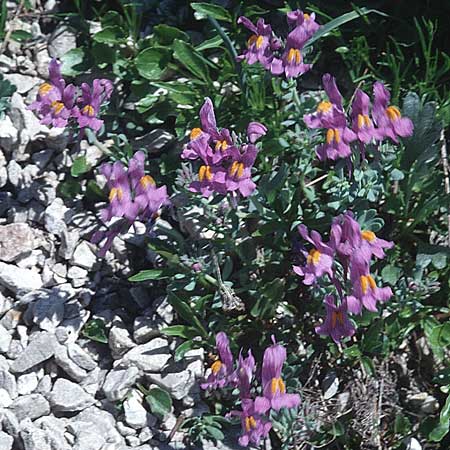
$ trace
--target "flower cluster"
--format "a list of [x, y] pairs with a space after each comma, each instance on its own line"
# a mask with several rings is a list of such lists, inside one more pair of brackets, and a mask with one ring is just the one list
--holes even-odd
[[[225, 333], [221, 332], [216, 335], [216, 346], [218, 354], [218, 359], [214, 361], [211, 367], [209, 376], [201, 386], [204, 389], [213, 389], [231, 386], [238, 389], [242, 409], [232, 411], [227, 415], [240, 417], [242, 428], [242, 434], [239, 439], [239, 444], [246, 447], [250, 444], [259, 445], [261, 438], [266, 438], [272, 426], [269, 416], [271, 410], [278, 411], [282, 408], [294, 408], [300, 404], [300, 398], [298, 394], [290, 394], [286, 392], [286, 387], [282, 377], [282, 368], [287, 356], [285, 348], [276, 342], [272, 335], [273, 345], [269, 346], [264, 353], [261, 374], [261, 388], [254, 387], [256, 381], [255, 377], [256, 363], [251, 351], [248, 351], [247, 357], [243, 358], [241, 349], [236, 369], [234, 366], [233, 356], [230, 349], [228, 337]], [[255, 395], [258, 389], [261, 395]]]
[[249, 65], [258, 62], [266, 69], [270, 71], [273, 75], [280, 75], [284, 74], [288, 78], [294, 78], [310, 70], [312, 66], [311, 64], [305, 64], [303, 60], [303, 51], [305, 44], [320, 27], [315, 20], [315, 13], [309, 14], [304, 13], [300, 10], [288, 12], [287, 17], [288, 24], [294, 29], [288, 34], [284, 43], [274, 34], [270, 25], [265, 23], [263, 18], [258, 19], [256, 26], [247, 18], [243, 16], [239, 17], [238, 22], [242, 24], [253, 33], [247, 42], [247, 48], [245, 52], [237, 58], [241, 60], [245, 59]]
[[373, 94], [374, 100], [372, 109], [369, 96], [360, 89], [356, 89], [351, 106], [350, 116], [348, 119], [343, 107], [343, 98], [336, 85], [335, 79], [329, 74], [325, 74], [322, 79], [324, 88], [329, 100], [320, 101], [315, 113], [304, 115], [304, 120], [307, 126], [314, 129], [319, 128], [326, 129], [326, 142], [317, 148], [316, 153], [320, 160], [346, 158], [351, 155], [350, 143], [357, 140], [362, 149], [365, 144], [378, 142], [388, 137], [398, 144], [398, 137], [404, 137], [411, 136], [413, 132], [413, 124], [410, 119], [402, 116], [398, 107], [390, 105], [390, 94], [382, 82], [375, 82], [373, 86]]
[[111, 81], [106, 79], [95, 79], [91, 86], [86, 83], [82, 83], [80, 89], [72, 84], [67, 85], [61, 74], [61, 64], [54, 58], [49, 65], [49, 80], [41, 85], [38, 91], [37, 100], [32, 103], [29, 108], [36, 111], [41, 120], [41, 124], [50, 125], [62, 128], [66, 127], [71, 119], [75, 119], [80, 128], [88, 127], [97, 132], [103, 124], [102, 120], [98, 118], [102, 104], [110, 98], [113, 90], [113, 85]]
[[[316, 231], [309, 232], [303, 224], [298, 227], [300, 235], [313, 246], [309, 252], [303, 251], [305, 259], [305, 264], [292, 267], [295, 273], [302, 277], [304, 285], [312, 285], [327, 274], [339, 295], [338, 303], [336, 303], [333, 295], [327, 295], [324, 302], [327, 314], [325, 321], [322, 325], [316, 328], [316, 332], [322, 335], [330, 335], [335, 342], [339, 342], [342, 338], [352, 336], [356, 330], [348, 317], [348, 313], [361, 314], [364, 308], [370, 311], [377, 312], [377, 302], [386, 302], [393, 294], [389, 287], [378, 287], [370, 272], [372, 255], [380, 260], [385, 257], [384, 249], [393, 248], [393, 243], [379, 238], [371, 230], [362, 230], [352, 213], [348, 211], [334, 219], [331, 229], [329, 242], [324, 242], [320, 234]], [[346, 296], [347, 288], [350, 294]]]
[[258, 150], [255, 144], [258, 138], [266, 134], [267, 130], [265, 126], [257, 122], [252, 122], [248, 125], [247, 132], [248, 141], [240, 146], [227, 128], [221, 129], [217, 128], [213, 105], [211, 99], [207, 98], [200, 110], [200, 116], [201, 128], [193, 128], [190, 134], [190, 141], [183, 150], [181, 157], [185, 159], [194, 160], [200, 159], [202, 163], [198, 171], [198, 180], [191, 183], [189, 189], [194, 192], [200, 192], [205, 198], [215, 193], [224, 194], [228, 192], [239, 193], [245, 197], [249, 197], [256, 187], [251, 178], [251, 171], [257, 155]]
[[110, 190], [109, 197], [109, 205], [101, 211], [102, 219], [106, 225], [113, 219], [117, 219], [106, 232], [99, 231], [94, 234], [92, 240], [96, 243], [107, 239], [99, 253], [103, 257], [112, 244], [113, 240], [118, 234], [127, 232], [136, 220], [143, 222], [150, 226], [153, 222], [159, 209], [169, 202], [166, 185], [157, 189], [154, 179], [150, 175], [146, 175], [144, 170], [145, 156], [143, 152], [139, 151], [131, 158], [127, 170], [123, 162], [106, 163], [101, 166], [100, 171], [106, 177], [108, 186]]

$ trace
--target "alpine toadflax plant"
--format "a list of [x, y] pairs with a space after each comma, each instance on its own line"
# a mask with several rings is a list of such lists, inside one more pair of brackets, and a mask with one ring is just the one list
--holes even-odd
[[166, 186], [157, 187], [153, 178], [144, 172], [145, 154], [139, 150], [130, 160], [127, 168], [122, 162], [108, 163], [103, 164], [100, 170], [106, 179], [109, 190], [109, 205], [100, 212], [103, 222], [109, 226], [109, 231], [97, 231], [91, 239], [95, 242], [106, 240], [100, 251], [100, 256], [104, 256], [111, 246], [114, 238], [119, 234], [127, 232], [136, 220], [144, 222], [149, 229], [152, 225], [157, 216], [158, 210], [169, 202]]
[[274, 75], [284, 75], [288, 78], [295, 78], [303, 74], [311, 69], [312, 65], [304, 63], [304, 47], [306, 43], [320, 27], [315, 20], [315, 13], [310, 14], [304, 13], [300, 10], [296, 10], [287, 14], [287, 22], [292, 29], [288, 34], [284, 41], [274, 34], [270, 25], [265, 23], [263, 18], [259, 18], [255, 26], [248, 18], [243, 16], [239, 17], [238, 23], [243, 25], [253, 33], [248, 39], [247, 44], [247, 48], [242, 55], [237, 58], [240, 60], [244, 60], [249, 64], [260, 63], [265, 69], [270, 71]]
[[273, 344], [264, 351], [260, 380], [255, 378], [256, 364], [250, 349], [246, 358], [242, 357], [242, 349], [235, 369], [233, 357], [230, 350], [228, 336], [223, 332], [216, 334], [216, 346], [218, 357], [211, 365], [209, 374], [205, 382], [200, 385], [204, 389], [215, 389], [229, 386], [235, 388], [239, 391], [239, 398], [241, 410], [232, 410], [226, 415], [230, 417], [237, 416], [241, 419], [242, 433], [239, 439], [239, 445], [248, 446], [249, 444], [258, 445], [263, 438], [267, 437], [272, 425], [270, 418], [271, 411], [276, 412], [283, 408], [294, 408], [300, 405], [300, 395], [286, 392], [286, 384], [282, 377], [282, 369], [286, 359], [286, 350], [282, 345], [278, 344], [272, 335]]
[[308, 127], [313, 129], [317, 128], [324, 129], [325, 142], [317, 147], [316, 153], [321, 162], [328, 159], [333, 160], [341, 158], [347, 158], [352, 155], [351, 142], [358, 142], [360, 151], [364, 154], [365, 145], [371, 143], [376, 144], [387, 137], [398, 143], [398, 137], [407, 137], [413, 134], [413, 125], [410, 119], [402, 116], [398, 107], [389, 105], [390, 96], [389, 92], [381, 82], [376, 82], [373, 87], [374, 101], [372, 110], [369, 96], [359, 88], [355, 90], [348, 118], [343, 106], [343, 98], [337, 87], [335, 79], [329, 74], [325, 74], [321, 80], [328, 99], [320, 102], [315, 112], [304, 116], [304, 122]]
[[200, 193], [207, 198], [214, 193], [225, 195], [230, 192], [235, 198], [239, 195], [246, 197], [252, 194], [256, 186], [251, 177], [251, 173], [258, 151], [255, 142], [262, 136], [266, 134], [267, 130], [265, 126], [258, 122], [251, 122], [247, 127], [246, 142], [242, 143], [232, 136], [229, 130], [225, 128], [221, 129], [217, 127], [213, 105], [211, 99], [207, 98], [200, 110], [200, 118], [201, 128], [194, 128], [190, 133], [190, 142], [185, 146], [181, 156], [184, 159], [201, 161], [198, 170], [198, 179], [192, 182], [189, 187], [191, 191]]
[[328, 242], [324, 242], [318, 232], [314, 231], [309, 232], [303, 224], [298, 227], [301, 237], [312, 245], [309, 251], [303, 250], [304, 263], [293, 267], [294, 272], [303, 278], [303, 284], [308, 285], [316, 283], [325, 283], [334, 287], [338, 295], [337, 301], [334, 295], [327, 295], [324, 302], [327, 314], [324, 324], [315, 328], [318, 334], [331, 336], [334, 341], [339, 342], [342, 338], [352, 336], [356, 330], [348, 317], [348, 313], [355, 314], [361, 314], [364, 308], [373, 312], [377, 312], [377, 302], [385, 303], [392, 295], [392, 290], [388, 287], [379, 287], [370, 272], [371, 261], [372, 257], [382, 259], [385, 255], [384, 250], [393, 247], [393, 243], [377, 237], [373, 231], [363, 230], [354, 218], [352, 213], [349, 211], [336, 218], [333, 222]]

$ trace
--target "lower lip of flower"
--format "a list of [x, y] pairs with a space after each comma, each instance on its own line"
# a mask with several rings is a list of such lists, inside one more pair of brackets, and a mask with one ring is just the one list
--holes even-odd
[[82, 112], [90, 117], [93, 117], [95, 115], [95, 111], [92, 105], [86, 105], [82, 110]]
[[358, 114], [358, 119], [357, 117], [358, 124], [358, 128], [360, 129], [364, 127], [364, 126], [369, 127], [373, 124], [372, 123], [368, 115], [360, 114]]
[[44, 96], [48, 94], [53, 88], [53, 87], [51, 84], [47, 83], [43, 83], [39, 88], [38, 92], [40, 96]]
[[343, 316], [343, 313], [340, 311], [338, 312], [333, 312], [332, 315], [332, 327], [334, 328], [338, 321], [342, 326], [344, 322]]
[[319, 262], [321, 256], [321, 252], [316, 249], [311, 249], [307, 257], [307, 263], [310, 264], [317, 265]]
[[337, 143], [339, 143], [341, 139], [340, 137], [340, 133], [338, 129], [328, 129], [326, 137], [326, 140], [327, 144], [331, 144], [334, 140]]
[[386, 110], [386, 114], [388, 115], [389, 119], [393, 121], [397, 120], [401, 118], [401, 114], [399, 109], [395, 106], [389, 106]]
[[367, 291], [369, 287], [369, 285], [372, 290], [376, 289], [376, 284], [372, 276], [370, 275], [361, 275], [360, 277], [361, 287], [364, 295]]
[[291, 48], [288, 53], [287, 59], [288, 61], [288, 63], [293, 64], [295, 61], [295, 64], [300, 64], [301, 60], [301, 52], [297, 49]]
[[59, 114], [64, 107], [64, 104], [61, 102], [57, 101], [53, 101], [51, 104], [53, 110], [55, 114]]
[[375, 233], [369, 230], [364, 230], [363, 232], [362, 230], [361, 236], [363, 239], [369, 242], [373, 242], [376, 238], [376, 237]]
[[255, 429], [257, 426], [256, 421], [253, 416], [249, 416], [245, 418], [245, 428], [248, 433], [251, 429]]
[[285, 385], [282, 379], [283, 378], [273, 378], [271, 382], [271, 391], [272, 395], [277, 394], [275, 393], [279, 392], [283, 394], [285, 393]]
[[150, 185], [155, 186], [156, 183], [155, 182], [153, 178], [149, 175], [145, 175], [140, 179], [140, 183], [142, 187], [142, 188], [147, 189], [148, 186]]
[[206, 179], [207, 181], [211, 181], [212, 179], [212, 175], [211, 168], [210, 166], [202, 165], [199, 170], [198, 176], [200, 182], [204, 181]]
[[236, 176], [238, 179], [242, 177], [244, 170], [244, 164], [236, 161], [234, 162], [233, 162], [230, 168], [230, 176]]
[[220, 360], [216, 360], [211, 366], [212, 373], [216, 375], [220, 370], [222, 366], [222, 362]]
[[228, 147], [228, 145], [226, 141], [224, 140], [220, 141], [217, 141], [215, 145], [215, 150], [225, 151]]
[[330, 111], [332, 107], [332, 103], [328, 101], [321, 101], [318, 106], [317, 108], [317, 112], [324, 113], [326, 113]]
[[202, 130], [199, 128], [193, 128], [190, 133], [190, 140], [194, 140], [195, 139], [202, 134]]
[[117, 196], [118, 200], [121, 200], [123, 196], [123, 193], [121, 188], [112, 188], [109, 195], [109, 201], [112, 202]]

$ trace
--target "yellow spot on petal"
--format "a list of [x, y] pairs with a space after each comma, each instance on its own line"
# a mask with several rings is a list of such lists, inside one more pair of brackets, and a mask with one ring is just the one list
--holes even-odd
[[224, 151], [228, 148], [228, 144], [227, 144], [226, 140], [221, 140], [223, 141], [217, 141], [215, 145], [215, 150], [219, 150], [223, 152]]
[[326, 136], [326, 140], [327, 144], [330, 144], [334, 139], [334, 130], [332, 129], [328, 129], [327, 132]]
[[332, 327], [333, 329], [336, 325], [338, 323], [342, 325], [344, 324], [344, 320], [342, 311], [337, 311], [339, 312], [333, 311], [332, 316]]
[[390, 120], [394, 121], [402, 117], [399, 109], [395, 106], [389, 106], [386, 110], [386, 112]]
[[321, 252], [316, 249], [311, 249], [307, 257], [307, 263], [312, 263], [313, 265], [317, 265], [319, 261], [321, 256]]
[[261, 47], [263, 44], [264, 40], [263, 36], [258, 36], [256, 40], [256, 45], [255, 45], [257, 49], [261, 48]]
[[306, 21], [310, 19], [310, 15], [306, 13], [302, 14], [304, 15], [304, 20]]
[[377, 287], [375, 282], [372, 276], [371, 275], [367, 275], [367, 276], [362, 275], [361, 277], [360, 275], [360, 280], [363, 293], [364, 294], [366, 293], [369, 287], [373, 290]]
[[375, 281], [372, 276], [368, 275], [367, 278], [370, 286], [373, 290], [377, 288]]
[[82, 110], [82, 112], [90, 117], [94, 117], [95, 115], [95, 111], [92, 105], [86, 105]]
[[55, 114], [59, 114], [64, 107], [64, 104], [62, 102], [58, 101], [53, 101], [51, 104], [53, 110]]
[[257, 428], [257, 424], [256, 421], [253, 416], [247, 416], [245, 419], [245, 426], [246, 432], [250, 432], [252, 430], [250, 429], [255, 429]]
[[334, 141], [335, 139], [336, 143], [339, 143], [341, 141], [340, 134], [339, 130], [337, 129], [335, 129], [334, 132]]
[[38, 92], [40, 96], [44, 96], [48, 94], [53, 88], [53, 87], [51, 84], [47, 83], [43, 83], [39, 88]]
[[301, 60], [301, 52], [297, 49], [291, 48], [288, 53], [287, 60], [289, 64], [294, 64], [292, 63], [299, 64], [300, 64]]
[[201, 182], [205, 180], [210, 181], [212, 180], [212, 175], [211, 168], [210, 166], [202, 165], [199, 170], [198, 177], [199, 175], [199, 181]]
[[142, 188], [147, 189], [149, 185], [155, 186], [156, 184], [153, 178], [149, 175], [144, 175], [140, 180], [140, 186], [141, 184]]
[[212, 373], [216, 375], [220, 370], [222, 366], [222, 362], [220, 360], [216, 360], [211, 366]]
[[364, 121], [366, 126], [369, 127], [373, 124], [372, 123], [368, 115], [364, 115]]
[[244, 164], [236, 161], [234, 161], [231, 166], [229, 172], [230, 176], [238, 178], [238, 179], [242, 177], [244, 170]]
[[255, 44], [258, 38], [258, 36], [256, 35], [252, 35], [247, 41], [247, 46], [250, 47], [254, 44]]
[[362, 230], [361, 236], [363, 239], [369, 242], [373, 242], [376, 238], [376, 237], [375, 233], [369, 230], [364, 230], [363, 232]]
[[121, 188], [112, 188], [109, 195], [109, 201], [111, 202], [117, 197], [119, 201], [123, 198], [123, 192]]
[[317, 108], [317, 112], [324, 113], [326, 113], [330, 111], [332, 107], [332, 103], [328, 101], [321, 101], [318, 106]]
[[282, 393], [283, 395], [285, 392], [285, 385], [282, 379], [280, 378], [272, 378], [271, 383], [271, 391], [272, 395], [274, 395], [278, 392]]
[[190, 140], [194, 140], [195, 139], [202, 134], [202, 130], [199, 128], [193, 128], [190, 133]]

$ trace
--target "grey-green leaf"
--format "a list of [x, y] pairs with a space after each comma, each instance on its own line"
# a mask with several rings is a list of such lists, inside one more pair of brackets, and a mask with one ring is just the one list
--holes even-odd
[[150, 407], [152, 413], [160, 417], [165, 417], [163, 416], [170, 412], [172, 405], [172, 400], [169, 394], [164, 390], [160, 388], [153, 388], [147, 393], [146, 400]]

